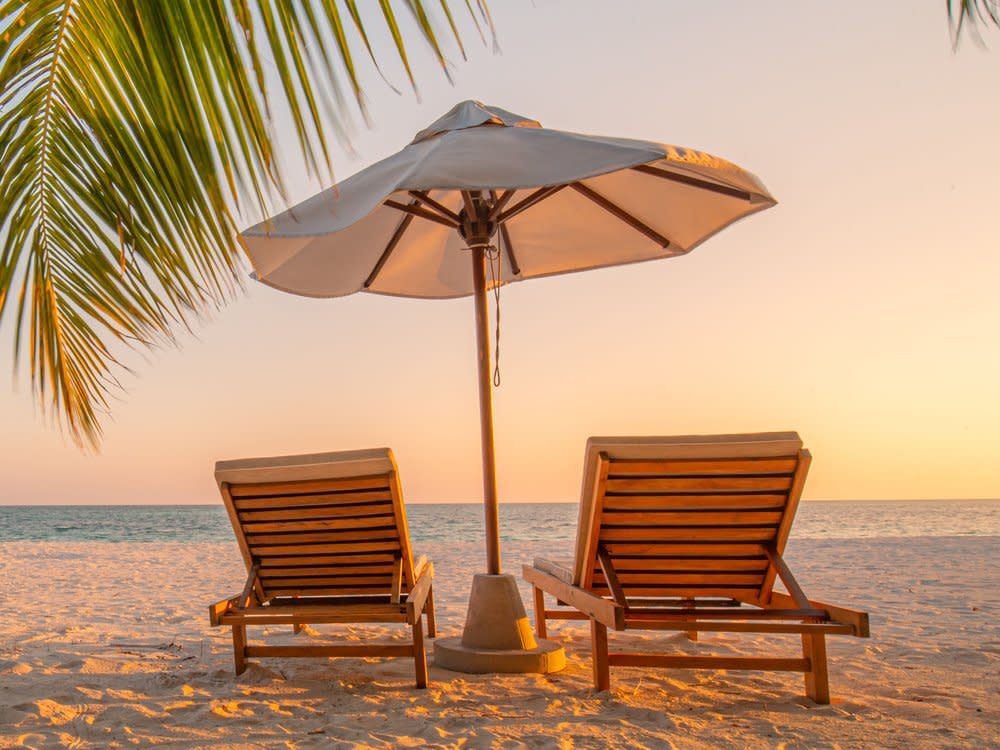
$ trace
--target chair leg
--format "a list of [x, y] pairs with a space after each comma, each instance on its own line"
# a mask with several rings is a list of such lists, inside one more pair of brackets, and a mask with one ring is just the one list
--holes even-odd
[[537, 587], [533, 587], [535, 616], [535, 627], [538, 638], [543, 639], [547, 638], [547, 628], [545, 612], [544, 594], [543, 590]]
[[416, 621], [412, 626], [414, 659], [415, 661], [415, 676], [417, 688], [426, 688], [428, 680], [428, 671], [427, 660], [424, 642], [421, 618]]
[[427, 620], [427, 636], [430, 638], [436, 638], [436, 624], [434, 603], [433, 586], [429, 590], [427, 598], [425, 602], [425, 613]]
[[610, 690], [610, 681], [608, 655], [608, 646], [607, 627], [595, 619], [591, 619], [592, 657], [592, 665], [595, 689], [599, 692]]
[[232, 631], [235, 672], [238, 675], [244, 673], [247, 667], [246, 654], [246, 625], [232, 625]]
[[810, 661], [810, 670], [805, 674], [806, 695], [818, 704], [830, 704], [830, 696], [828, 678], [825, 634], [802, 634], [803, 656]]
[[[689, 641], [696, 642], [698, 639], [698, 630], [690, 630], [686, 632], [686, 636]], [[694, 607], [695, 605], [695, 600], [692, 598], [686, 598], [682, 599], [683, 606]]]

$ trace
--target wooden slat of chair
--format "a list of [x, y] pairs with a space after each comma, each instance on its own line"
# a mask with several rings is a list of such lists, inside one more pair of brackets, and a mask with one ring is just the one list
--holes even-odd
[[722, 558], [704, 557], [696, 558], [672, 557], [625, 557], [619, 556], [613, 561], [620, 578], [628, 575], [630, 571], [645, 572], [659, 571], [678, 572], [696, 572], [702, 569], [714, 571], [752, 571], [762, 573], [769, 565], [767, 558]]
[[[742, 574], [726, 571], [704, 572], [646, 572], [636, 573], [628, 571], [618, 571], [616, 578], [617, 585], [626, 591], [644, 584], [669, 586], [676, 585], [695, 586], [699, 585], [714, 586], [753, 586], [759, 589], [762, 579], [762, 572]], [[603, 585], [614, 591], [616, 586], [609, 580], [605, 580], [605, 573], [595, 573], [595, 586]]]
[[722, 476], [700, 477], [609, 478], [606, 483], [606, 491], [610, 493], [663, 493], [693, 491], [709, 493], [720, 490], [769, 491], [787, 491], [791, 485], [791, 478], [782, 475], [766, 476], [727, 477]]
[[683, 557], [695, 560], [702, 556], [744, 558], [765, 556], [765, 545], [760, 542], [745, 541], [692, 543], [688, 541], [674, 541], [664, 540], [656, 542], [643, 541], [639, 542], [632, 541], [610, 542], [604, 545], [616, 560], [621, 556], [634, 557], [661, 558]]
[[269, 556], [261, 558], [262, 570], [270, 567], [317, 566], [331, 565], [338, 566], [344, 564], [356, 565], [377, 564], [385, 564], [391, 566], [395, 555], [393, 550], [361, 553], [355, 552], [336, 552], [324, 555]]
[[390, 525], [394, 526], [394, 518], [390, 505], [388, 513], [358, 517], [352, 515], [335, 518], [318, 518], [307, 520], [289, 520], [249, 521], [242, 519], [245, 532], [249, 535], [278, 532], [286, 533], [301, 532], [318, 532], [355, 529], [359, 530], [376, 529]]
[[311, 493], [324, 495], [340, 491], [351, 492], [368, 489], [388, 489], [388, 475], [381, 474], [372, 476], [302, 481], [266, 482], [258, 483], [241, 483], [231, 488], [231, 493], [234, 498], [247, 498], [278, 497]]
[[659, 541], [680, 543], [694, 541], [719, 542], [733, 541], [768, 542], [774, 539], [778, 530], [773, 526], [752, 527], [744, 526], [711, 528], [707, 527], [601, 527], [599, 534], [599, 542], [648, 542]]
[[299, 578], [265, 578], [263, 582], [264, 587], [269, 590], [280, 587], [291, 588], [301, 587], [306, 588], [326, 588], [337, 589], [354, 586], [376, 588], [380, 591], [385, 591], [387, 587], [392, 586], [392, 573], [388, 575], [362, 576], [322, 576]]
[[691, 508], [693, 504], [706, 510], [713, 509], [738, 510], [743, 509], [782, 510], [785, 503], [785, 495], [774, 493], [767, 494], [749, 493], [740, 494], [644, 494], [610, 495], [605, 496], [603, 506], [605, 511], [618, 511], [639, 510], [662, 511]]
[[[756, 602], [756, 596], [759, 586], [745, 586], [723, 585], [713, 587], [705, 585], [693, 586], [677, 585], [673, 586], [665, 585], [631, 586], [626, 589], [630, 601], [634, 597], [645, 597], [668, 596], [687, 598], [708, 595], [738, 599], [745, 602], [751, 601]], [[612, 593], [608, 587], [595, 585], [588, 589], [599, 596], [611, 597]]]
[[384, 540], [399, 543], [399, 535], [395, 527], [382, 527], [373, 529], [351, 529], [340, 531], [293, 532], [285, 533], [246, 533], [247, 542], [252, 546], [302, 544], [310, 543], [325, 544], [323, 543], [337, 544], [343, 542], [351, 542], [361, 540]]
[[770, 509], [736, 511], [726, 510], [644, 511], [618, 512], [604, 512], [602, 522], [605, 527], [667, 527], [680, 526], [684, 527], [697, 526], [742, 526], [777, 525], [783, 516], [782, 511]]
[[392, 564], [379, 564], [332, 566], [326, 567], [305, 565], [301, 566], [269, 567], [262, 567], [260, 574], [264, 577], [272, 578], [293, 577], [305, 575], [314, 576], [384, 575], [392, 576]]
[[352, 553], [393, 553], [400, 550], [400, 542], [391, 540], [376, 540], [371, 541], [352, 543], [348, 542], [287, 545], [256, 545], [250, 548], [253, 555], [262, 559], [271, 556], [301, 555], [305, 556], [312, 555], [337, 554], [346, 555]]
[[657, 476], [668, 474], [679, 475], [695, 475], [718, 474], [732, 475], [751, 474], [792, 474], [796, 466], [795, 458], [747, 458], [737, 460], [718, 458], [699, 460], [684, 459], [650, 460], [635, 460], [623, 459], [615, 460], [612, 469], [612, 475], [616, 477], [634, 475]]
[[239, 510], [239, 516], [244, 523], [256, 522], [313, 519], [361, 518], [370, 516], [393, 515], [393, 508], [387, 492], [385, 502], [380, 499], [372, 502], [331, 505], [272, 510]]

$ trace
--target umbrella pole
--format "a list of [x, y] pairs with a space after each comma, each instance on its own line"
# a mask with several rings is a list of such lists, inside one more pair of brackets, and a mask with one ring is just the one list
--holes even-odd
[[490, 372], [489, 324], [486, 297], [486, 258], [484, 245], [470, 242], [473, 269], [478, 369], [483, 477], [483, 486], [488, 574], [499, 575], [501, 570], [498, 507], [495, 456], [492, 387]]
[[513, 575], [500, 573], [500, 553], [490, 369], [489, 332], [486, 298], [486, 262], [485, 247], [489, 239], [476, 234], [468, 238], [473, 266], [478, 362], [488, 573], [474, 575], [462, 637], [436, 639], [434, 647], [434, 662], [438, 667], [466, 673], [546, 673], [559, 671], [565, 667], [565, 652], [558, 643], [536, 638], [529, 621]]

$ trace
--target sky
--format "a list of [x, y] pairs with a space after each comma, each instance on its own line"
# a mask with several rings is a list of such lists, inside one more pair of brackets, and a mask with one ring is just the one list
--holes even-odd
[[[420, 97], [407, 88], [402, 70], [385, 54], [384, 71], [399, 95], [370, 69], [363, 74], [371, 128], [356, 117], [351, 149], [334, 152], [336, 175], [342, 178], [402, 148], [421, 129], [463, 99], [478, 99], [565, 130], [659, 141], [708, 151], [756, 173], [780, 203], [740, 222], [681, 258], [531, 281], [502, 290], [501, 387], [494, 392], [500, 502], [577, 500], [585, 440], [592, 435], [659, 435], [796, 430], [813, 455], [806, 500], [1000, 498], [1000, 233], [996, 176], [1000, 171], [1000, 31], [984, 30], [985, 48], [967, 40], [953, 52], [944, 0], [896, 0], [877, 4], [557, 1], [493, 0], [500, 53], [480, 44], [460, 2], [453, 3], [467, 42], [468, 62], [452, 50], [450, 84], [427, 52], [413, 44]], [[359, 295], [333, 300], [300, 299], [248, 281], [245, 292], [170, 348], [139, 359], [108, 419], [100, 454], [83, 452], [38, 410], [27, 377], [0, 367], [0, 503], [219, 503], [211, 471], [217, 459], [390, 446], [397, 456], [406, 502], [473, 502], [482, 498], [472, 299], [425, 301]], [[328, 184], [307, 175], [291, 149], [283, 155], [292, 204]], [[0, 358], [12, 360], [10, 321], [0, 333]]]

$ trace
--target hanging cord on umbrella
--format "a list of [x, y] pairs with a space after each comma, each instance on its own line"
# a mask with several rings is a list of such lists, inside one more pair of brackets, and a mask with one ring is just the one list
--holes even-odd
[[495, 331], [494, 364], [493, 383], [495, 387], [500, 387], [500, 369], [499, 365], [500, 357], [500, 289], [502, 277], [502, 257], [498, 247], [492, 244], [485, 247], [485, 254], [489, 262], [491, 280], [493, 285], [495, 304]]

